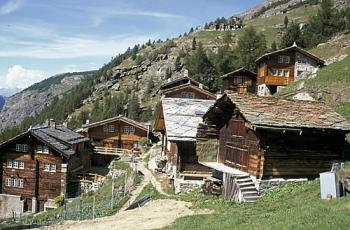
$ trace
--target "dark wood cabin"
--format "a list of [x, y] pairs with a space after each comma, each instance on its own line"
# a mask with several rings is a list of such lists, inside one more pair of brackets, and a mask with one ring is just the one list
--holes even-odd
[[259, 97], [251, 95], [235, 94], [224, 94], [204, 116], [205, 123], [211, 127], [215, 126], [218, 131], [218, 162], [227, 166], [246, 172], [259, 179], [280, 178], [313, 178], [318, 177], [320, 172], [329, 171], [333, 161], [343, 160], [343, 151], [345, 140], [345, 136], [350, 130], [350, 125], [344, 118], [329, 107], [318, 102], [286, 100], [272, 97]]
[[52, 120], [45, 124], [34, 127], [23, 133], [5, 142], [0, 145], [0, 171], [1, 181], [0, 194], [19, 195], [24, 202], [24, 211], [28, 211], [35, 212], [44, 210], [44, 206], [47, 201], [61, 195], [68, 197], [75, 197], [79, 191], [79, 184], [74, 178], [74, 174], [79, 171], [90, 167], [90, 157], [92, 149], [89, 143], [89, 139], [71, 130], [63, 125], [58, 125]]
[[[89, 138], [95, 147], [116, 148], [131, 150], [139, 150], [139, 141], [143, 138], [148, 138], [149, 132], [149, 127], [146, 125], [123, 116], [118, 116], [116, 117], [100, 121], [94, 123], [86, 124], [80, 129], [76, 131]], [[113, 156], [95, 155], [94, 153], [93, 158], [93, 163], [98, 165], [107, 164], [112, 160]]]
[[266, 96], [271, 95], [275, 93], [281, 88], [290, 84], [302, 77], [303, 75], [315, 73], [318, 69], [324, 65], [324, 61], [303, 49], [294, 44], [293, 46], [282, 49], [269, 53], [263, 55], [257, 59], [258, 71], [257, 77], [258, 91], [258, 95], [262, 96]]
[[216, 99], [216, 95], [210, 92], [208, 88], [202, 84], [192, 79], [187, 77], [182, 78], [172, 81], [165, 84], [160, 87], [160, 94], [165, 97], [168, 98], [182, 98], [197, 99], [210, 100], [214, 100]]
[[224, 93], [225, 91], [229, 91], [232, 93], [250, 93], [254, 94], [256, 93], [257, 85], [256, 86], [257, 80], [257, 74], [250, 71], [244, 68], [241, 68], [226, 74], [222, 76], [222, 85], [221, 92]]
[[182, 98], [162, 98], [161, 107], [156, 118], [154, 130], [162, 134], [162, 150], [167, 159], [167, 163], [166, 170], [170, 178], [175, 178], [182, 175], [177, 174], [180, 173], [196, 176], [198, 173], [211, 171], [198, 163], [198, 158], [196, 154], [196, 141], [197, 125], [201, 122], [203, 114], [214, 104], [215, 100], [180, 99]]

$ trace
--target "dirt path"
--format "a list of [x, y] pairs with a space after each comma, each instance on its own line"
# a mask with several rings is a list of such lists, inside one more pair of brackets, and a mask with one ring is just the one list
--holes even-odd
[[[137, 163], [137, 168], [144, 176], [140, 185], [132, 192], [128, 202], [124, 205], [118, 213], [112, 216], [100, 218], [94, 220], [76, 221], [66, 221], [56, 225], [41, 228], [39, 229], [58, 230], [85, 230], [128, 229], [134, 230], [152, 229], [156, 229], [164, 227], [174, 222], [177, 218], [190, 215], [211, 213], [207, 210], [194, 210], [189, 208], [193, 205], [186, 202], [167, 199], [165, 200], [152, 200], [144, 206], [133, 210], [125, 211], [125, 210], [130, 204], [134, 202], [145, 186], [151, 182], [156, 189], [163, 195], [168, 195], [162, 189], [161, 185], [150, 171], [145, 165], [141, 158]], [[155, 149], [151, 149], [148, 154], [153, 153], [150, 151], [156, 151]]]
[[67, 221], [57, 225], [43, 228], [43, 229], [58, 230], [109, 230], [127, 229], [134, 230], [157, 229], [167, 226], [174, 222], [178, 217], [209, 213], [206, 211], [202, 211], [190, 209], [191, 203], [172, 200], [155, 200], [148, 203], [143, 207], [132, 210], [120, 212], [113, 216], [101, 218], [94, 220], [90, 220], [77, 222], [73, 221]]

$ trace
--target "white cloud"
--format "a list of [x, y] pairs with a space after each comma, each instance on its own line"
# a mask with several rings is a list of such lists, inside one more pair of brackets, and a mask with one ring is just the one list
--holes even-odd
[[13, 65], [13, 66], [9, 68], [5, 77], [2, 81], [4, 82], [2, 84], [0, 81], [1, 88], [10, 88], [14, 89], [15, 88], [19, 88], [23, 89], [46, 78], [45, 76], [41, 71], [37, 70], [26, 69], [20, 65]]
[[6, 3], [0, 6], [0, 15], [4, 15], [9, 14], [13, 12], [19, 8], [22, 4], [22, 1], [20, 0], [8, 0]]

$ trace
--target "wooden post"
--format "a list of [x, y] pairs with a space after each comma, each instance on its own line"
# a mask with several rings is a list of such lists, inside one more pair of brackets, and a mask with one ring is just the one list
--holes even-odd
[[95, 194], [93, 197], [93, 209], [92, 216], [93, 214], [92, 219], [95, 219]]
[[125, 177], [124, 186], [124, 198], [126, 196], [126, 192], [127, 182], [127, 173], [125, 173]]
[[80, 196], [79, 209], [79, 213], [80, 211], [79, 216], [79, 220], [82, 220], [82, 196]]
[[111, 196], [111, 209], [113, 209], [114, 197], [114, 173], [112, 177], [112, 181]]

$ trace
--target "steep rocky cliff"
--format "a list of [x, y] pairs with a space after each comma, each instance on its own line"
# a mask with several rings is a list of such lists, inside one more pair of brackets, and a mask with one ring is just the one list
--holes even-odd
[[0, 131], [8, 127], [12, 127], [17, 125], [21, 123], [26, 117], [34, 116], [44, 108], [51, 104], [51, 103], [55, 97], [64, 93], [71, 89], [73, 87], [81, 83], [85, 78], [94, 72], [83, 72], [81, 73], [69, 73], [57, 75], [47, 79], [39, 83], [35, 84], [28, 88], [8, 98], [3, 108], [0, 112]]

